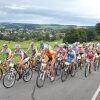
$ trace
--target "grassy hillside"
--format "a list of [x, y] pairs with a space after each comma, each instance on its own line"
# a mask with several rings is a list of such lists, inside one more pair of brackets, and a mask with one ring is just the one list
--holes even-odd
[[50, 25], [41, 25], [41, 27], [39, 28], [43, 29], [48, 28], [56, 30], [58, 30], [70, 28], [76, 28], [78, 26], [70, 25], [59, 25], [53, 24], [55, 25], [52, 24]]
[[[22, 48], [25, 52], [27, 50], [31, 42], [34, 42], [38, 49], [39, 50], [40, 45], [40, 41], [35, 42], [32, 40], [20, 42], [16, 42], [8, 41], [0, 40], [0, 52], [2, 49], [2, 45], [6, 43], [6, 45], [7, 43], [9, 47], [14, 53], [15, 46], [16, 44], [20, 44], [21, 46], [21, 50]], [[4, 60], [5, 59], [5, 55], [2, 53], [0, 56], [0, 60]], [[16, 57], [15, 55], [14, 60], [15, 63], [19, 61], [20, 58], [17, 56]], [[50, 42], [50, 45], [53, 46], [54, 46], [54, 42]], [[62, 40], [59, 40], [58, 42], [59, 44], [62, 43]], [[30, 57], [32, 53], [29, 51], [28, 54]]]

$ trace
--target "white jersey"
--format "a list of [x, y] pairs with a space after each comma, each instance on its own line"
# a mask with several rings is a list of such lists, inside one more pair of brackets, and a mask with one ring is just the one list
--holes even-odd
[[16, 51], [13, 53], [21, 57], [24, 57], [24, 59], [28, 57], [26, 53], [23, 51], [21, 50], [17, 52]]
[[6, 50], [4, 49], [3, 48], [1, 52], [4, 53], [10, 53], [11, 51], [11, 49], [7, 48]]

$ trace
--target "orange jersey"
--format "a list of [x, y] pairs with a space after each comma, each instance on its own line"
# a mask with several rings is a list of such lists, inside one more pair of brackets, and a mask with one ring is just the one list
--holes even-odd
[[50, 58], [54, 58], [56, 53], [54, 52], [56, 51], [50, 50], [49, 50], [47, 54], [48, 57]]

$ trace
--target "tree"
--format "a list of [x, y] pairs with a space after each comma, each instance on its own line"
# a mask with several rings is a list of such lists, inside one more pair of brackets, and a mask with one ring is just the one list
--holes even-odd
[[76, 31], [78, 35], [78, 41], [81, 42], [86, 42], [87, 40], [86, 30], [81, 28], [80, 29], [76, 29]]
[[96, 40], [100, 41], [100, 23], [97, 23], [96, 25], [96, 29], [97, 35]]
[[0, 34], [0, 40], [3, 40], [3, 34]]
[[71, 29], [73, 30], [69, 30], [67, 31], [63, 40], [64, 43], [68, 42], [71, 43], [78, 41], [78, 35], [75, 29]]
[[96, 31], [100, 36], [100, 23], [97, 23], [96, 26]]
[[45, 41], [49, 41], [50, 40], [49, 33], [46, 33], [45, 36]]
[[88, 43], [90, 41], [92, 41], [96, 40], [97, 34], [95, 30], [96, 29], [88, 29], [86, 30], [87, 36]]

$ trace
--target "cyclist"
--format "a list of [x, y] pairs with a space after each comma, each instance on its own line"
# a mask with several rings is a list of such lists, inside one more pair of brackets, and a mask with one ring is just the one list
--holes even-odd
[[99, 42], [96, 46], [96, 52], [99, 57], [100, 55], [100, 46]]
[[54, 81], [55, 76], [55, 72], [54, 67], [56, 54], [55, 51], [51, 50], [48, 45], [45, 45], [44, 48], [43, 52], [45, 52], [45, 53], [48, 57], [49, 58], [48, 62], [50, 62], [50, 67], [51, 77], [51, 81]]
[[4, 62], [7, 68], [8, 71], [9, 69], [9, 63], [13, 60], [13, 56], [12, 52], [10, 48], [9, 49], [7, 44], [3, 44], [3, 49], [1, 50], [1, 54], [2, 53], [6, 54], [6, 59], [5, 60], [7, 61]]
[[57, 52], [56, 57], [62, 59], [60, 60], [64, 60], [65, 59], [67, 50], [66, 49], [65, 44], [60, 44], [59, 47], [58, 54]]
[[80, 56], [84, 55], [85, 57], [86, 54], [84, 49], [82, 45], [81, 44], [79, 45], [78, 46], [76, 53], [76, 54]]
[[25, 65], [29, 60], [30, 59], [26, 53], [22, 50], [21, 49], [20, 45], [18, 44], [16, 45], [15, 46], [15, 50], [14, 55], [16, 55], [20, 56], [21, 60], [20, 58], [19, 65], [19, 71], [20, 69], [19, 76], [20, 74], [19, 78], [20, 80], [22, 76], [22, 72], [25, 68]]
[[73, 65], [76, 63], [76, 54], [71, 45], [68, 47], [67, 56], [67, 62], [71, 63], [73, 67]]
[[36, 63], [36, 58], [35, 60], [37, 53], [38, 55], [38, 51], [37, 48], [33, 42], [32, 42], [29, 47], [27, 51], [26, 50], [26, 54], [29, 50], [32, 52], [31, 62], [32, 60], [32, 66], [35, 67]]
[[[92, 44], [90, 44], [88, 45], [87, 54], [87, 58], [90, 62], [92, 68], [93, 66], [93, 65], [95, 57], [95, 52], [94, 48]], [[91, 72], [91, 67], [90, 69], [90, 74]]]
[[77, 58], [79, 57], [81, 60], [81, 61], [83, 65], [86, 57], [85, 47], [84, 49], [83, 47], [80, 43], [80, 46], [79, 44], [76, 52]]
[[26, 50], [26, 54], [29, 50], [32, 51], [32, 57], [34, 57], [38, 52], [38, 51], [34, 43], [32, 42], [29, 47], [27, 51]]

